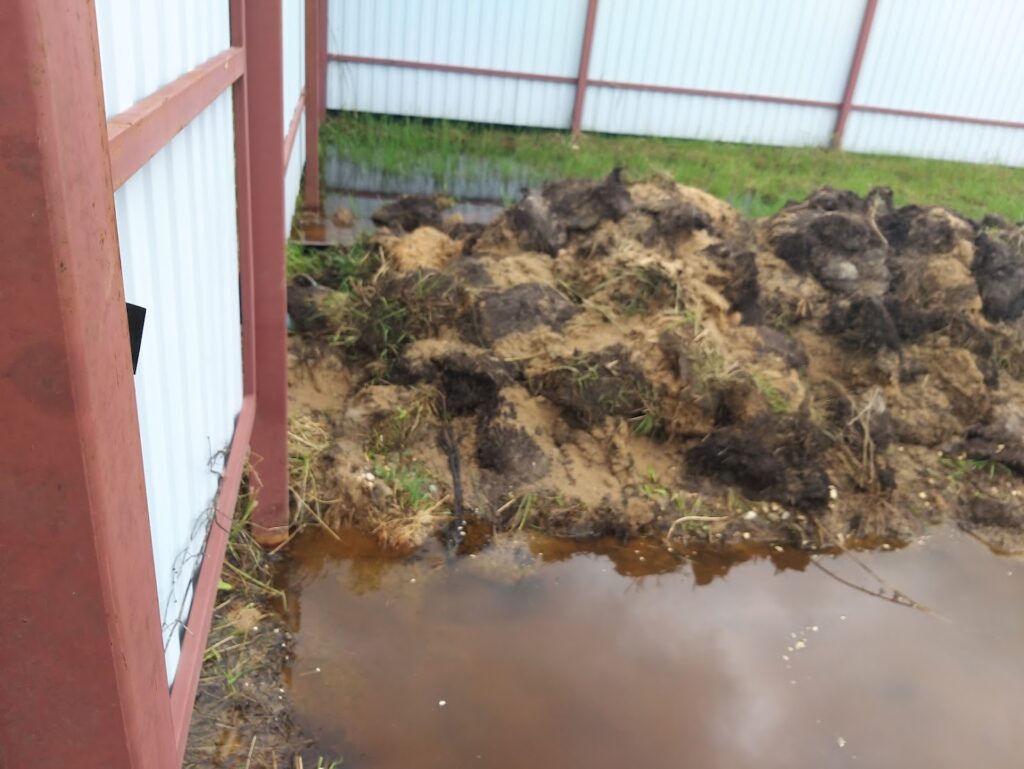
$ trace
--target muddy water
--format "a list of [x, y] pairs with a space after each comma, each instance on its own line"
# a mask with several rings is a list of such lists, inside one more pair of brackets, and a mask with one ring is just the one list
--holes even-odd
[[380, 552], [365, 536], [345, 531], [342, 543], [316, 532], [295, 544], [293, 561], [284, 575], [297, 645], [289, 682], [299, 721], [322, 753], [343, 754], [345, 767], [384, 769], [635, 767], [766, 768], [823, 767], [1024, 767], [1024, 562], [996, 556], [961, 533], [943, 530], [904, 551], [860, 553], [861, 566], [846, 555], [818, 560], [836, 576], [875, 591], [880, 585], [865, 569], [932, 610], [931, 614], [858, 592], [801, 558], [777, 554], [736, 563], [714, 558], [684, 560], [655, 543], [578, 545], [540, 537], [495, 545], [451, 563], [432, 549], [403, 560]]

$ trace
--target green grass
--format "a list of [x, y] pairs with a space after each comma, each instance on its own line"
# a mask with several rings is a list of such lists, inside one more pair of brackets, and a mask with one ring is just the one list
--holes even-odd
[[973, 218], [994, 212], [1015, 221], [1024, 219], [1024, 169], [839, 152], [816, 148], [784, 148], [696, 141], [586, 134], [574, 142], [566, 132], [531, 129], [512, 129], [443, 121], [383, 117], [356, 113], [339, 113], [326, 122], [322, 130], [322, 152], [336, 151], [387, 173], [427, 172], [443, 183], [458, 160], [479, 161], [493, 174], [505, 179], [523, 176], [534, 182], [563, 177], [597, 178], [607, 174], [616, 164], [624, 166], [634, 180], [660, 172], [731, 202], [752, 217], [772, 214], [791, 199], [801, 199], [818, 186], [829, 185], [864, 194], [877, 185], [892, 187], [898, 204], [916, 203], [947, 206]]

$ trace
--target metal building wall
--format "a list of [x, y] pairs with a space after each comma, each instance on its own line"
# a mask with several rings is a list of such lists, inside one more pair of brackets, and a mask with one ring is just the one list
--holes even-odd
[[[580, 128], [589, 131], [795, 146], [827, 146], [833, 140], [863, 21], [874, 15], [842, 145], [847, 150], [1024, 165], [1024, 45], [1024, 5], [1016, 0], [877, 0], [842, 0], [598, 0]], [[562, 129], [570, 128], [589, 3], [577, 0], [330, 0], [328, 53], [336, 58], [328, 63], [327, 106], [331, 109]], [[933, 119], [938, 114], [1008, 122], [1013, 125], [981, 125], [963, 120]], [[885, 115], [892, 109], [932, 115]], [[438, 66], [472, 71], [437, 71]]]
[[[293, 119], [296, 108], [305, 86], [305, 0], [282, 0], [283, 69], [283, 98], [284, 124], [287, 131]], [[285, 214], [286, 238], [295, 211], [305, 159], [305, 108], [303, 108], [298, 131], [285, 169]]]
[[[1016, 0], [978, 0], [968, 3], [957, 0], [881, 0], [878, 9], [854, 100], [855, 104], [1006, 121], [1024, 121], [1024, 4]], [[1024, 166], [1024, 130], [1020, 129], [854, 111], [850, 117], [844, 145], [848, 150]]]
[[[222, 94], [114, 194], [126, 299], [147, 308], [144, 336], [135, 383], [168, 681], [173, 681], [180, 650], [180, 624], [190, 609], [193, 577], [200, 563], [224, 461], [242, 401], [242, 376], [233, 124], [231, 92]], [[97, 15], [107, 115], [114, 115], [229, 46], [228, 0], [185, 0], [161, 3], [97, 0]]]
[[[683, 3], [672, 0], [601, 0], [597, 16], [589, 79], [838, 103], [843, 95], [865, 0], [780, 0], [770, 3], [752, 3], [747, 0], [693, 0]], [[592, 85], [587, 92], [583, 121], [584, 130], [605, 132], [789, 145], [822, 145], [828, 142], [835, 123], [835, 109], [788, 105], [736, 99], [627, 90]]]
[[[436, 0], [330, 0], [328, 15], [328, 53], [410, 60], [430, 63], [525, 72], [575, 79], [578, 72], [587, 0]], [[571, 118], [575, 89], [573, 84], [407, 69], [377, 65], [330, 61], [327, 69], [327, 108], [527, 126], [566, 128]]]

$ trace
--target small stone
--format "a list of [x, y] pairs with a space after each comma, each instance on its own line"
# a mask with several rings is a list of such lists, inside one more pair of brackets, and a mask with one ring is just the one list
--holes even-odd
[[799, 650], [805, 648], [806, 644], [803, 640], [798, 640], [794, 645], [794, 649]]
[[815, 633], [819, 631], [819, 626], [815, 625], [810, 627], [810, 630]]
[[841, 621], [845, 621], [847, 618], [847, 616], [845, 615], [840, 615], [839, 618]]
[[847, 744], [845, 739], [841, 736], [838, 736], [836, 741], [839, 748], [844, 748], [846, 744]]
[[753, 510], [749, 510], [743, 515], [743, 519], [750, 521], [756, 519], [758, 515], [757, 511]]
[[443, 699], [438, 701], [438, 705], [441, 707], [442, 707], [446, 706], [447, 702]]
[[789, 656], [784, 654], [785, 655], [781, 655], [783, 660], [788, 662], [790, 659], [790, 657]]
[[927, 500], [928, 496], [926, 492], [922, 491], [918, 493], [918, 495], [920, 499], [925, 500]]
[[750, 532], [743, 532], [741, 537], [745, 540], [750, 540], [751, 536]]
[[414, 577], [412, 578], [410, 578], [409, 582], [412, 583], [416, 583], [416, 578]]
[[833, 485], [829, 485], [829, 498], [832, 500], [838, 500], [838, 489]]

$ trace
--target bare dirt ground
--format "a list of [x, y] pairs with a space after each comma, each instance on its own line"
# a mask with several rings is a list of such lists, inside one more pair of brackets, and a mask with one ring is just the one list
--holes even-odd
[[664, 180], [630, 184], [615, 172], [602, 182], [556, 182], [530, 193], [487, 226], [461, 224], [430, 199], [406, 198], [377, 212], [378, 232], [370, 244], [329, 262], [322, 274], [298, 277], [288, 292], [294, 326], [292, 380], [293, 440], [306, 506], [330, 524], [351, 523], [373, 530], [387, 544], [410, 547], [441, 534], [456, 548], [472, 519], [498, 530], [533, 528], [561, 535], [656, 535], [681, 548], [742, 545], [812, 550], [900, 544], [941, 520], [953, 520], [997, 550], [1024, 552], [1024, 230], [994, 217], [975, 222], [947, 209], [892, 205], [890, 191], [877, 188], [865, 198], [824, 187], [768, 219], [750, 220], [711, 195]]

